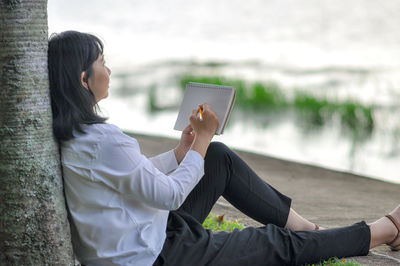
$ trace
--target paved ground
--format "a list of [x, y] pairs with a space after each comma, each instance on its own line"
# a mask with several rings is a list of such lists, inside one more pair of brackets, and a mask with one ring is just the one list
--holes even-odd
[[[400, 185], [391, 184], [355, 175], [292, 162], [245, 152], [237, 151], [240, 156], [266, 181], [285, 194], [293, 199], [292, 206], [298, 213], [321, 226], [330, 228], [347, 225], [363, 220], [371, 222], [382, 216], [400, 204]], [[400, 252], [393, 252], [385, 245], [372, 250], [368, 256], [352, 258], [361, 264], [372, 265], [400, 265]], [[158, 154], [176, 146], [177, 141], [165, 138], [146, 136], [134, 134], [134, 137], [139, 141], [143, 153], [149, 156]], [[258, 225], [257, 222], [245, 216], [239, 212], [225, 200], [221, 198], [214, 207], [213, 212], [219, 215], [225, 214], [226, 219], [240, 219], [244, 225]]]

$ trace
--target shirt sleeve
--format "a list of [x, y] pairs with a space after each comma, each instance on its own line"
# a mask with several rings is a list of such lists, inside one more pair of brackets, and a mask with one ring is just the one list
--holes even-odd
[[167, 174], [171, 173], [174, 170], [178, 167], [178, 165], [175, 154], [173, 150], [170, 150], [170, 151], [160, 154], [154, 157], [149, 158], [156, 168], [158, 168], [162, 173]]
[[169, 176], [158, 169], [153, 162], [140, 153], [139, 145], [135, 139], [117, 132], [104, 135], [105, 140], [101, 142], [98, 151], [98, 155], [94, 163], [92, 176], [95, 181], [104, 182], [105, 184], [122, 193], [131, 195], [149, 206], [160, 209], [171, 210], [178, 209], [195, 186], [204, 174], [204, 160], [198, 152], [190, 150], [177, 168]]

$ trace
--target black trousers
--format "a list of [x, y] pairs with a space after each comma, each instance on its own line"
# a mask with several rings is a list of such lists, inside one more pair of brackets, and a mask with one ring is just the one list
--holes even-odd
[[[209, 145], [205, 160], [205, 175], [189, 195], [183, 204], [178, 210], [170, 212], [167, 227], [167, 236], [162, 251], [153, 265], [169, 265], [173, 266], [184, 265], [297, 265], [316, 262], [332, 257], [343, 257], [369, 254], [370, 233], [369, 226], [362, 222], [347, 227], [320, 231], [293, 231], [283, 228], [286, 223], [290, 209], [291, 200], [263, 181], [232, 151], [222, 143], [214, 142]], [[221, 195], [242, 212], [266, 226], [257, 228], [251, 227], [231, 232], [212, 232], [203, 228], [202, 224], [217, 200]]]

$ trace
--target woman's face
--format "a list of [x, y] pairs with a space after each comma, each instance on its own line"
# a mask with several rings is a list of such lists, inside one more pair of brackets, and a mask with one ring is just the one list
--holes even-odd
[[105, 98], [108, 96], [108, 91], [111, 72], [111, 71], [105, 64], [104, 56], [101, 53], [98, 58], [94, 62], [92, 66], [92, 71], [93, 69], [91, 76], [88, 78], [87, 83], [90, 89], [93, 93], [95, 97], [96, 101], [96, 103]]

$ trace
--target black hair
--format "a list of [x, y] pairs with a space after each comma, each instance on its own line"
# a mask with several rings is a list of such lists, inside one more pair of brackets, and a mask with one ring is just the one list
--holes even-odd
[[97, 37], [90, 34], [73, 31], [66, 31], [59, 34], [52, 34], [49, 40], [48, 49], [48, 64], [51, 104], [53, 119], [53, 131], [56, 138], [63, 141], [73, 139], [73, 130], [77, 130], [78, 132], [85, 133], [81, 124], [87, 124], [104, 123], [107, 118], [101, 117], [97, 114], [97, 107], [95, 97], [91, 90], [84, 87], [81, 82], [81, 73], [85, 70], [85, 81], [89, 78], [93, 71], [92, 67], [93, 63], [99, 56], [103, 54], [103, 42]]

